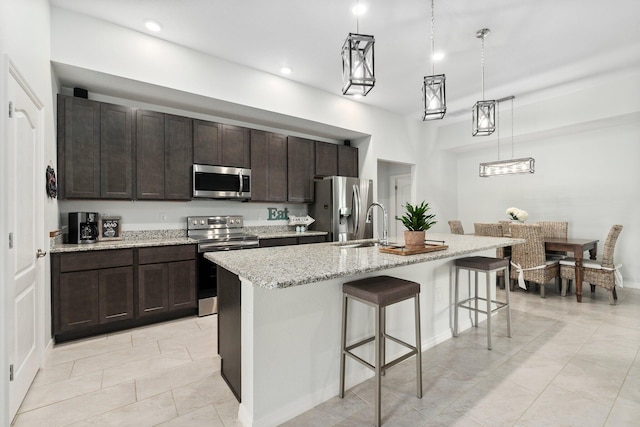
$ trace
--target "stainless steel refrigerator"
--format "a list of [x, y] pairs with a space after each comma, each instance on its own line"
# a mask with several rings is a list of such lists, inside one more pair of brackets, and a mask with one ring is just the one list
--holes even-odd
[[309, 207], [309, 215], [316, 220], [310, 228], [316, 230], [329, 232], [329, 240], [334, 241], [344, 241], [373, 238], [373, 223], [366, 223], [366, 213], [368, 208], [373, 201], [373, 181], [356, 178], [337, 176], [331, 176], [315, 182], [315, 202]]

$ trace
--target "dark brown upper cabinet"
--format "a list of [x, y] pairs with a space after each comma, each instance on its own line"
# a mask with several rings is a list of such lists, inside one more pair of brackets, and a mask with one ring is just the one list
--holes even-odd
[[221, 157], [223, 166], [229, 166], [249, 168], [251, 164], [250, 149], [250, 130], [247, 128], [224, 124], [222, 126], [222, 155]]
[[338, 146], [338, 175], [342, 176], [353, 177], [359, 177], [358, 154], [358, 150], [356, 147], [346, 146]]
[[221, 155], [222, 125], [217, 123], [200, 120], [193, 120], [193, 163], [197, 164], [222, 165]]
[[191, 200], [191, 168], [193, 156], [192, 145], [192, 119], [184, 117], [143, 110], [136, 110], [136, 197], [140, 199], [163, 200]]
[[252, 201], [271, 202], [287, 202], [287, 137], [284, 135], [256, 130], [251, 130], [251, 145]]
[[194, 120], [193, 147], [193, 163], [200, 164], [240, 167], [249, 168], [251, 164], [250, 149], [250, 129], [242, 127], [199, 120]]
[[311, 140], [295, 137], [288, 137], [287, 151], [288, 153], [287, 161], [288, 179], [288, 202], [301, 202], [308, 203], [313, 202], [314, 196], [314, 189], [315, 155], [315, 142]]
[[133, 112], [131, 108], [70, 96], [58, 95], [58, 157], [60, 198], [97, 199], [132, 199], [133, 191]]
[[321, 177], [338, 175], [338, 146], [334, 144], [316, 141], [315, 144], [315, 175]]

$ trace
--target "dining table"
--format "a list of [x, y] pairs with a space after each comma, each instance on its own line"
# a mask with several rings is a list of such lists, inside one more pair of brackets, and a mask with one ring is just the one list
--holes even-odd
[[546, 251], [552, 251], [573, 252], [575, 261], [575, 280], [576, 296], [577, 302], [582, 303], [583, 266], [584, 252], [588, 250], [590, 259], [595, 260], [597, 256], [597, 244], [599, 240], [595, 239], [557, 238], [545, 237], [544, 239]]

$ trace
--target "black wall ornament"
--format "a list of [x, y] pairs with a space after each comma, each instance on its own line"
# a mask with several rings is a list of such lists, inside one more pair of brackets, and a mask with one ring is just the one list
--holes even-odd
[[48, 165], [46, 171], [46, 186], [47, 196], [54, 199], [57, 198], [57, 184], [55, 171], [52, 166]]

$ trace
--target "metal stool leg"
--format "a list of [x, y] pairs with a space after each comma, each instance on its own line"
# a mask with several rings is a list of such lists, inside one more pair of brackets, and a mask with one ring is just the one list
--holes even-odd
[[[382, 347], [381, 350], [381, 354], [382, 366], [384, 366], [386, 358], [386, 341], [385, 337], [386, 333], [386, 307], [381, 307], [381, 329], [382, 327], [381, 334], [381, 343]], [[384, 377], [385, 373], [386, 373], [384, 367], [381, 372]]]
[[491, 287], [490, 274], [488, 271], [485, 273], [486, 285], [486, 304], [487, 326], [487, 335], [488, 349], [490, 350], [492, 349], [491, 340], [491, 317], [492, 319], [491, 310]]
[[375, 389], [375, 425], [378, 427], [381, 425], [381, 371], [382, 347], [381, 342], [383, 338], [381, 336], [381, 310], [380, 306], [376, 306], [375, 309]]
[[[507, 316], [507, 337], [511, 338], [511, 319], [510, 298], [510, 292], [509, 287], [505, 286], [506, 292], [506, 300], [507, 308], [506, 306]], [[505, 267], [505, 277], [509, 276], [509, 272], [508, 267]]]
[[479, 301], [478, 296], [478, 276], [479, 276], [477, 271], [475, 271], [475, 281], [474, 285], [475, 291], [475, 299], [474, 297], [475, 305], [475, 325], [474, 325], [477, 329], [479, 323], [478, 318]]
[[455, 277], [454, 300], [454, 323], [453, 336], [456, 337], [458, 336], [458, 311], [459, 289], [459, 269], [460, 268], [456, 267], [455, 272]]
[[416, 340], [416, 365], [417, 387], [417, 397], [422, 399], [422, 369], [421, 360], [422, 362], [421, 353], [421, 338], [420, 315], [420, 309], [419, 294], [416, 294], [415, 299], [415, 318]]
[[339, 397], [342, 398], [344, 397], [345, 383], [345, 360], [346, 356], [345, 352], [346, 346], [347, 320], [347, 316], [348, 298], [344, 293], [343, 300], [342, 325], [341, 340], [340, 370], [340, 384]]

